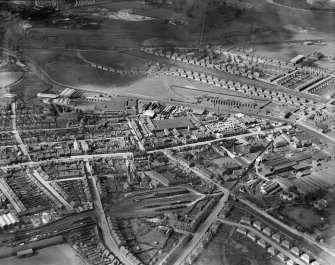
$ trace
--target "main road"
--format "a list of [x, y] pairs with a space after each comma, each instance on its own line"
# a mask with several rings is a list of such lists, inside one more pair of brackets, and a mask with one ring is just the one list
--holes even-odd
[[229, 193], [224, 193], [223, 197], [220, 200], [204, 222], [202, 222], [194, 234], [192, 239], [184, 248], [181, 254], [176, 259], [176, 260], [172, 263], [177, 265], [182, 264], [182, 263], [189, 255], [198, 244], [204, 236], [205, 234], [213, 223], [217, 220], [217, 217], [227, 201]]
[[[266, 131], [259, 131], [255, 132], [252, 132], [244, 134], [237, 135], [210, 140], [199, 142], [188, 144], [170, 147], [163, 149], [159, 149], [146, 152], [148, 153], [152, 153], [159, 152], [163, 150], [178, 150], [187, 147], [192, 147], [199, 146], [207, 144], [209, 144], [217, 142], [224, 140], [235, 139], [239, 139], [245, 137], [251, 136], [255, 136], [266, 133]], [[284, 129], [289, 129], [292, 127], [289, 125], [284, 126], [276, 127], [277, 130]]]
[[97, 177], [92, 175], [91, 173], [92, 171], [90, 166], [88, 160], [86, 160], [86, 167], [89, 174], [89, 178], [92, 180], [95, 197], [94, 199], [95, 209], [97, 216], [98, 221], [103, 235], [104, 241], [109, 250], [124, 264], [127, 265], [132, 265], [125, 255], [123, 255], [112, 238], [108, 223], [103, 206], [101, 202], [100, 194], [97, 187], [97, 181], [98, 181]]
[[83, 160], [87, 159], [89, 160], [99, 158], [106, 158], [127, 157], [132, 157], [134, 153], [130, 152], [124, 152], [122, 153], [103, 154], [83, 155], [73, 156], [64, 158], [54, 159], [39, 161], [31, 161], [13, 165], [9, 165], [0, 167], [0, 169], [5, 170], [13, 168], [25, 167], [30, 166], [37, 166], [46, 163], [69, 162], [75, 160]]

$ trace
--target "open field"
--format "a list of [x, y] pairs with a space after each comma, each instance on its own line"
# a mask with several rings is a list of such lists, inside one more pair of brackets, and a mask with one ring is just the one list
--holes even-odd
[[67, 85], [80, 87], [84, 89], [91, 89], [93, 90], [98, 88], [102, 91], [106, 91], [106, 90], [111, 88], [122, 87], [130, 84], [137, 80], [139, 80], [143, 77], [137, 76], [123, 76], [98, 69], [92, 67], [87, 65], [74, 64], [65, 62], [60, 63], [51, 63], [46, 66], [46, 68], [51, 77], [58, 82]]
[[22, 259], [12, 258], [2, 259], [0, 262], [3, 265], [87, 265], [89, 264], [75, 254], [77, 253], [68, 245], [64, 244], [63, 245], [59, 245], [39, 250], [37, 255], [36, 255]]
[[[134, 14], [161, 19], [172, 19], [185, 20], [188, 18], [184, 15], [179, 13], [177, 13], [172, 10], [167, 9], [163, 8], [156, 8], [150, 5], [146, 5], [139, 3], [127, 1], [114, 2], [106, 3], [107, 2], [103, 0], [99, 0], [95, 2], [100, 6], [108, 8], [115, 10], [119, 10], [130, 9], [132, 10]], [[100, 5], [99, 2], [104, 2]]]
[[[96, 5], [110, 8], [114, 10], [120, 10], [130, 8], [137, 14], [157, 18], [156, 20], [142, 21], [127, 21], [111, 19], [102, 19], [102, 30], [69, 30], [53, 28], [34, 28], [29, 30], [30, 33], [36, 32], [39, 36], [53, 36], [57, 38], [54, 43], [47, 43], [51, 46], [59, 45], [82, 46], [111, 46], [128, 47], [135, 46], [141, 43], [145, 40], [157, 38], [165, 43], [169, 42], [174, 43], [190, 43], [197, 44], [200, 39], [201, 28], [206, 4], [206, 1], [190, 1], [177, 3], [173, 6], [167, 5], [157, 8], [151, 7], [142, 4], [130, 2], [115, 2], [107, 3], [101, 0], [101, 3], [97, 2]], [[262, 41], [280, 41], [294, 37], [295, 33], [284, 27], [288, 20], [294, 24], [304, 23], [309, 21], [308, 17], [303, 16], [296, 18], [294, 14], [278, 13], [270, 7], [266, 5], [257, 5], [257, 9], [249, 9], [254, 7], [254, 1], [249, 5], [241, 7], [229, 6], [219, 6], [211, 4], [207, 6], [203, 40], [206, 41], [225, 43], [230, 44], [252, 42], [258, 39], [262, 39]], [[77, 10], [82, 17], [91, 16], [90, 12], [85, 13], [85, 8], [81, 7]], [[169, 20], [177, 20], [180, 22], [175, 25], [168, 23]], [[329, 28], [329, 20], [325, 20], [326, 26], [325, 28]], [[37, 44], [41, 40], [35, 40]], [[75, 8], [71, 13], [76, 12]], [[30, 45], [34, 45], [33, 41]]]
[[[99, 69], [93, 67], [79, 58], [77, 53], [73, 51], [66, 51], [59, 49], [52, 52], [42, 50], [41, 56], [39, 56], [38, 50], [29, 50], [30, 56], [38, 62], [54, 80], [65, 85], [78, 87], [89, 90], [100, 92], [114, 93], [127, 96], [142, 96], [154, 99], [156, 98], [167, 99], [183, 100], [195, 102], [195, 98], [212, 92], [214, 96], [222, 98], [235, 98], [248, 102], [257, 102], [262, 105], [267, 101], [263, 100], [254, 100], [237, 92], [225, 89], [179, 77], [160, 75], [151, 75], [147, 77], [138, 75], [125, 75], [117, 74]], [[110, 51], [83, 51], [80, 53], [88, 57], [88, 60], [95, 60], [104, 65], [128, 68], [134, 63], [139, 67], [149, 62], [147, 60], [123, 53], [118, 53]]]
[[[288, 61], [300, 54], [304, 55], [305, 57], [315, 52], [320, 52], [326, 57], [334, 56], [334, 47], [331, 45], [335, 45], [331, 42], [327, 43], [324, 45], [311, 45], [307, 46], [302, 43], [294, 43], [286, 42], [288, 43], [266, 44], [256, 44], [248, 46], [254, 49], [256, 54], [259, 54], [267, 57], [279, 59], [283, 60]], [[335, 62], [330, 62], [326, 60], [320, 60], [315, 63], [320, 67], [326, 68], [331, 70], [335, 70]]]
[[126, 54], [112, 51], [83, 51], [79, 53], [84, 57], [84, 58], [90, 62], [96, 63], [105, 66], [109, 67], [113, 67], [125, 69], [131, 69], [131, 67], [137, 67], [139, 68], [144, 66], [148, 61], [143, 59]]
[[50, 86], [46, 84], [35, 76], [32, 72], [27, 72], [20, 83], [14, 86], [10, 89], [10, 92], [16, 94], [17, 96], [25, 101], [36, 97], [39, 92], [42, 92], [47, 90], [52, 86]]
[[288, 216], [293, 221], [307, 229], [309, 229], [312, 227], [321, 225], [323, 223], [319, 215], [311, 210], [305, 208], [300, 206], [293, 206], [295, 207], [286, 206], [282, 211], [282, 213]]
[[16, 82], [21, 78], [22, 78], [23, 74], [22, 72], [0, 72], [0, 88], [8, 86]]

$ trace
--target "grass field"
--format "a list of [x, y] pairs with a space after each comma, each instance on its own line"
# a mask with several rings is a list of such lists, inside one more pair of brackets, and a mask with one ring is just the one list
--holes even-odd
[[76, 252], [68, 245], [59, 245], [39, 250], [37, 255], [36, 255], [22, 259], [13, 258], [9, 258], [0, 260], [0, 265], [89, 265], [88, 263], [76, 255]]
[[319, 215], [313, 211], [300, 206], [296, 206], [292, 207], [290, 206], [286, 206], [282, 211], [282, 213], [286, 214], [289, 218], [298, 224], [307, 229], [309, 229], [315, 226], [319, 226], [323, 223]]

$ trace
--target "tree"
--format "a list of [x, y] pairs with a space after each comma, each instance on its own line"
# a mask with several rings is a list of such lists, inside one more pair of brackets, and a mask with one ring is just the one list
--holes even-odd
[[288, 189], [289, 192], [298, 193], [298, 190], [296, 186], [294, 184], [292, 187], [291, 185]]

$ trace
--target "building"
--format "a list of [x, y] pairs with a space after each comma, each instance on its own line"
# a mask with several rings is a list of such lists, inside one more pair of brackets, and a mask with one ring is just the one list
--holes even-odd
[[0, 228], [3, 230], [7, 230], [5, 229], [11, 228], [19, 224], [19, 221], [17, 217], [14, 213], [8, 213], [6, 214], [0, 215]]
[[286, 258], [284, 254], [283, 253], [279, 253], [277, 256], [281, 261], [285, 262]]
[[31, 249], [27, 249], [23, 250], [17, 252], [17, 258], [24, 258], [32, 256], [35, 254], [33, 250], [34, 249], [29, 248]]
[[303, 60], [305, 56], [300, 54], [301, 55], [298, 55], [290, 60], [291, 63], [296, 64]]
[[290, 251], [295, 255], [298, 256], [300, 256], [300, 249], [298, 247], [294, 246], [295, 247], [292, 247]]
[[295, 265], [296, 264], [293, 260], [289, 259], [288, 259], [286, 263], [288, 265]]
[[257, 242], [258, 245], [264, 248], [268, 247], [267, 246], [267, 242], [266, 244], [265, 240], [261, 239], [260, 238]]
[[29, 21], [23, 20], [25, 21], [21, 21], [19, 24], [20, 27], [25, 31], [33, 26], [29, 23], [27, 22]]
[[276, 241], [278, 243], [282, 242], [281, 241], [281, 235], [278, 233], [272, 235], [272, 239]]
[[247, 225], [251, 225], [251, 221], [249, 217], [245, 216], [243, 216], [240, 221], [240, 223], [247, 224]]
[[281, 244], [283, 244], [281, 245], [288, 249], [292, 248], [291, 247], [291, 243], [289, 241], [285, 239], [286, 240], [283, 240]]
[[246, 229], [242, 227], [242, 228], [239, 227], [235, 230], [238, 232], [244, 235], [248, 234], [247, 233]]
[[261, 186], [261, 191], [263, 194], [267, 194], [270, 193], [275, 190], [278, 189], [279, 185], [277, 182], [271, 181], [269, 181], [267, 182]]
[[37, 97], [44, 98], [50, 98], [54, 99], [59, 97], [59, 95], [48, 93], [39, 93], [38, 92]]
[[262, 229], [262, 224], [258, 221], [257, 221], [253, 223], [253, 226], [257, 229], [261, 231]]
[[304, 253], [300, 256], [302, 257], [300, 258], [308, 264], [311, 262], [311, 258], [309, 254], [305, 253]]
[[269, 237], [271, 237], [272, 233], [271, 229], [269, 227], [265, 227], [263, 230], [263, 233]]
[[252, 241], [256, 241], [256, 236], [253, 232], [249, 232], [247, 235]]
[[272, 255], [275, 256], [276, 255], [276, 251], [274, 247], [272, 246], [270, 246], [267, 251]]

